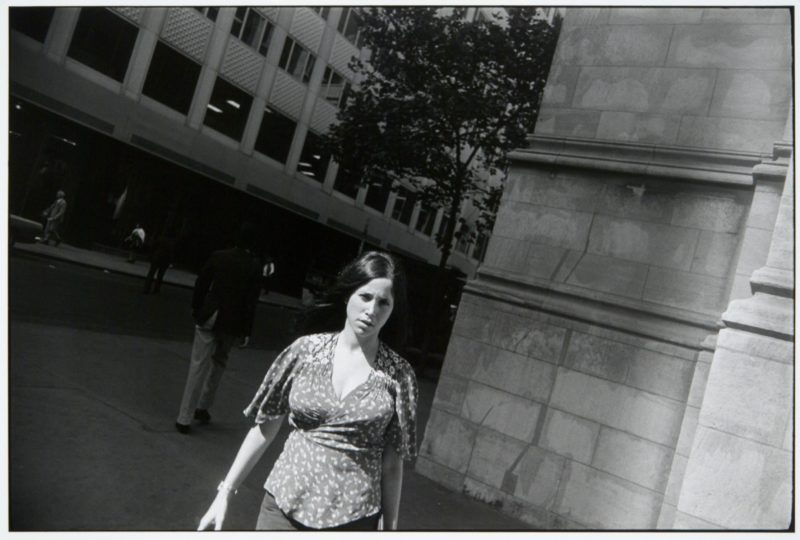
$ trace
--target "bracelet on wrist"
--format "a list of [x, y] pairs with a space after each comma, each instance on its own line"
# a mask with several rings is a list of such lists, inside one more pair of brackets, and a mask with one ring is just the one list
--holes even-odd
[[218, 493], [219, 492], [224, 492], [227, 494], [235, 494], [239, 491], [224, 480], [222, 481], [221, 481], [217, 488]]

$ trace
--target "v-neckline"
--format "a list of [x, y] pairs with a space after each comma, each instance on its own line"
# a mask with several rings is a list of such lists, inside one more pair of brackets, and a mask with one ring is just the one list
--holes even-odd
[[[370, 366], [370, 371], [365, 379], [360, 383], [341, 396], [338, 396], [333, 382], [334, 366], [334, 359], [340, 336], [340, 334], [336, 334], [331, 341], [331, 347], [329, 351], [329, 357], [328, 364], [330, 372], [326, 377], [331, 395], [337, 404], [341, 404], [353, 394], [371, 381], [378, 368]], [[374, 365], [378, 366], [378, 359], [381, 349], [381, 343], [379, 342]]]

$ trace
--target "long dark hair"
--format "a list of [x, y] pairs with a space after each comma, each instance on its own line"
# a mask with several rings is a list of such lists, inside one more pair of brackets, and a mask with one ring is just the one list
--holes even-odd
[[303, 334], [341, 330], [346, 311], [345, 304], [353, 293], [359, 288], [374, 279], [385, 278], [392, 280], [392, 293], [394, 300], [394, 306], [390, 318], [380, 332], [380, 339], [392, 348], [402, 354], [406, 341], [408, 310], [405, 273], [399, 261], [387, 252], [370, 251], [362, 254], [343, 267], [336, 277], [334, 282], [314, 303], [301, 314], [298, 326], [298, 333]]

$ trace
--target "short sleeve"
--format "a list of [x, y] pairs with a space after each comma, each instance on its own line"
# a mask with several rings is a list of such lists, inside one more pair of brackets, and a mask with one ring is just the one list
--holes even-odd
[[404, 359], [397, 357], [399, 361], [395, 365], [394, 383], [395, 412], [387, 428], [387, 442], [405, 461], [417, 457], [416, 431], [416, 421], [418, 390], [416, 377], [412, 368]]
[[268, 370], [252, 401], [243, 412], [245, 416], [252, 419], [258, 424], [283, 416], [289, 412], [288, 398], [294, 378], [302, 361], [304, 348], [303, 343], [305, 338], [300, 338], [280, 353]]

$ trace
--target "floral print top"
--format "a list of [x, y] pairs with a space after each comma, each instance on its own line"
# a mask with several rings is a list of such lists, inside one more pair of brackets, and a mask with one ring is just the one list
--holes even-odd
[[365, 382], [340, 398], [336, 396], [332, 384], [332, 364], [338, 332], [302, 336], [278, 355], [244, 414], [259, 423], [288, 414], [292, 431], [264, 486], [274, 497], [279, 507], [291, 518], [312, 528], [335, 527], [379, 512], [381, 508], [381, 477], [383, 449], [390, 444], [404, 460], [416, 457], [416, 423], [417, 387], [415, 375], [407, 361], [381, 342], [375, 360], [375, 367]]

